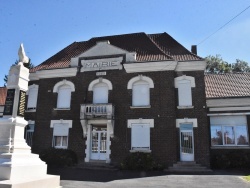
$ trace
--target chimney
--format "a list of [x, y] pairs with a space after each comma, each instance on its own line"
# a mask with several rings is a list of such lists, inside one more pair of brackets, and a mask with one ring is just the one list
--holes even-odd
[[192, 45], [191, 47], [191, 51], [192, 53], [197, 55], [197, 45]]

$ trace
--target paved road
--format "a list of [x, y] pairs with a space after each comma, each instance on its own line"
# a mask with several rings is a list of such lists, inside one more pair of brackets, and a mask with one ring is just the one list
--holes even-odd
[[89, 187], [94, 188], [99, 187], [106, 188], [110, 187], [115, 188], [123, 188], [127, 187], [131, 188], [135, 187], [137, 188], [152, 187], [156, 188], [160, 187], [181, 188], [185, 187], [190, 188], [217, 188], [215, 187], [224, 188], [250, 188], [250, 183], [240, 178], [247, 173], [241, 172], [234, 172], [216, 171], [212, 174], [208, 175], [174, 175], [168, 174], [164, 172], [140, 172], [118, 171], [103, 171], [89, 170], [68, 168], [66, 169], [49, 169], [49, 173], [53, 174], [57, 174], [61, 176], [61, 185], [64, 188], [82, 188]]

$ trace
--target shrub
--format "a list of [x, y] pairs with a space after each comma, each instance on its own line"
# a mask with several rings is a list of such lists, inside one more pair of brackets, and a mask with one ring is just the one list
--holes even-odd
[[41, 160], [42, 160], [48, 164], [50, 166], [62, 167], [67, 166], [71, 166], [77, 164], [78, 160], [77, 161], [77, 156], [75, 152], [69, 149], [63, 149], [49, 148], [47, 149], [42, 151], [39, 156]]
[[121, 169], [126, 170], [159, 170], [163, 170], [163, 166], [155, 162], [152, 157], [152, 154], [148, 153], [135, 152], [137, 153], [132, 153], [127, 156], [122, 162], [120, 165]]

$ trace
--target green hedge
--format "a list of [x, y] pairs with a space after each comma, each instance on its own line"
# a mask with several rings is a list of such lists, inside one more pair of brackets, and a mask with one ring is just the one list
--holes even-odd
[[45, 162], [50, 166], [62, 167], [67, 166], [71, 166], [77, 164], [78, 161], [76, 153], [74, 151], [67, 149], [63, 149], [49, 148], [47, 149], [42, 151], [39, 156], [41, 160]]
[[152, 170], [163, 170], [163, 166], [154, 161], [152, 157], [152, 154], [148, 153], [135, 152], [137, 153], [132, 153], [127, 156], [122, 162], [120, 165], [120, 168], [124, 170], [147, 170], [145, 171]]
[[234, 150], [236, 151], [233, 151], [221, 153], [212, 154], [211, 159], [211, 167], [215, 169], [243, 169], [250, 168], [250, 154], [249, 152], [245, 152]]

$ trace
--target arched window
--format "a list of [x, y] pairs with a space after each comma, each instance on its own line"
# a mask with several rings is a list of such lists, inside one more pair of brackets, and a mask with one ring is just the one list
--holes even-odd
[[150, 88], [154, 88], [154, 84], [151, 78], [145, 76], [139, 75], [139, 76], [132, 78], [128, 83], [127, 89], [132, 89], [132, 106], [135, 107], [146, 107], [150, 106]]
[[72, 82], [65, 80], [62, 81], [57, 83], [54, 87], [53, 91], [54, 93], [56, 92], [58, 93], [57, 102], [57, 108], [70, 108], [71, 98], [71, 92], [74, 92], [75, 90], [74, 84]]
[[103, 83], [97, 83], [99, 84], [95, 84], [93, 88], [93, 102], [94, 104], [101, 103], [108, 103], [108, 88], [107, 84]]
[[97, 78], [99, 79], [94, 80], [89, 84], [88, 91], [93, 91], [93, 102], [94, 104], [101, 103], [108, 103], [108, 90], [112, 90], [112, 84], [109, 80], [101, 78]]

